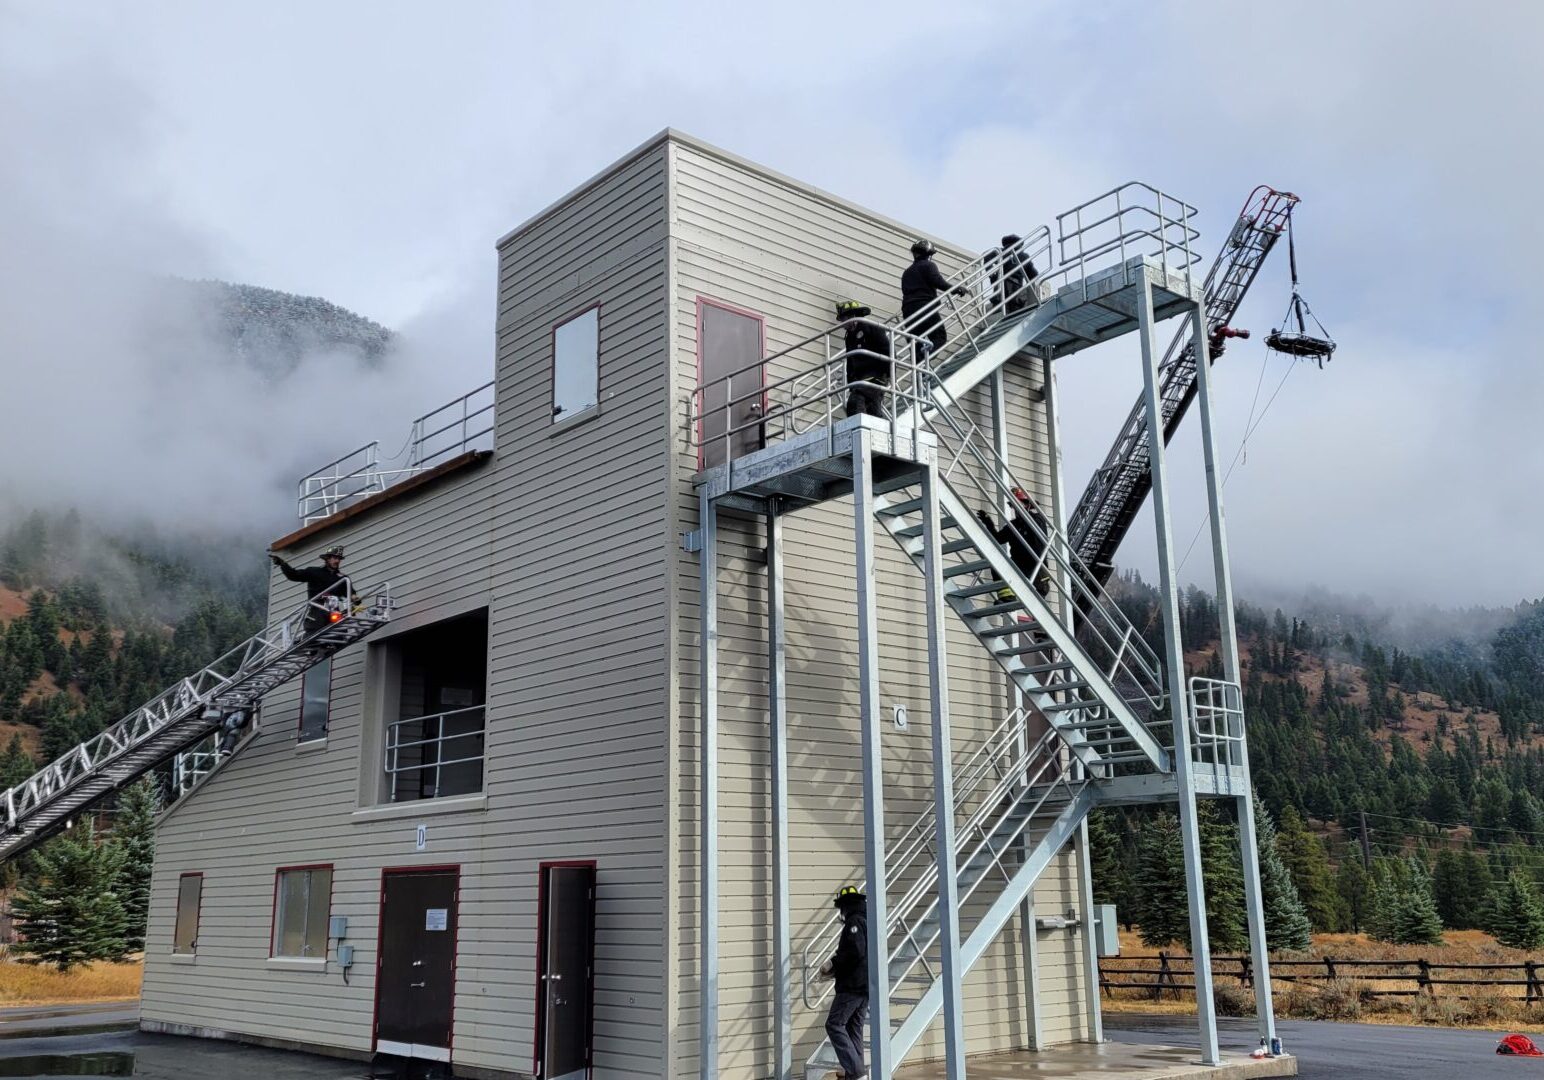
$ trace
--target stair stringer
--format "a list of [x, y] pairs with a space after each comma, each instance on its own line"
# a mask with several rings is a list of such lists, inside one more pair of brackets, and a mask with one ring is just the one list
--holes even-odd
[[[995, 539], [991, 537], [947, 481], [941, 478], [938, 486], [940, 509], [988, 562], [997, 578], [1006, 583], [1060, 655], [1069, 659], [1114, 720], [1157, 769], [1167, 773], [1171, 767], [1169, 754], [1131, 709], [1102, 668], [1095, 664], [1042, 596], [1026, 582], [1017, 567]], [[1007, 650], [1010, 646], [999, 638], [986, 639], [976, 638], [1023, 692], [1038, 700], [1046, 695], [1046, 689], [1033, 679]], [[1090, 753], [1080, 729], [1068, 726], [1069, 716], [1063, 713], [1042, 713], [1084, 763], [1092, 767], [1100, 764], [1098, 756]], [[881, 525], [920, 568], [923, 555], [923, 538], [906, 539], [896, 535], [896, 530], [909, 522], [909, 515], [879, 515]], [[950, 605], [963, 619], [966, 609], [951, 598]], [[880, 498], [877, 506], [882, 510], [891, 497]], [[965, 620], [967, 628], [976, 634], [970, 620]]]

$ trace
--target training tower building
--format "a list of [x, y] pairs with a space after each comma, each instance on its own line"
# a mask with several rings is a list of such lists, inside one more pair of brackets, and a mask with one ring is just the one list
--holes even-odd
[[[145, 1029], [412, 1062], [469, 1077], [806, 1077], [834, 1068], [823, 1030], [836, 889], [860, 883], [869, 895], [872, 1076], [931, 1059], [938, 1075], [961, 1076], [966, 1056], [1102, 1041], [1087, 818], [1096, 806], [1178, 804], [1201, 992], [1200, 1060], [1220, 1061], [1207, 972], [1196, 799], [1238, 800], [1262, 1036], [1273, 1034], [1226, 543], [1215, 456], [1208, 353], [1281, 229], [1292, 198], [1265, 191], [1250, 203], [1210, 276], [1200, 269], [1192, 207], [1145, 184], [1129, 183], [1039, 225], [1005, 219], [1024, 239], [984, 256], [933, 237], [952, 293], [936, 306], [948, 340], [936, 349], [899, 325], [897, 281], [920, 231], [668, 130], [500, 239], [494, 380], [417, 422], [402, 462], [362, 447], [301, 481], [298, 528], [272, 546], [297, 567], [341, 543], [357, 602], [306, 604], [304, 587], [273, 574], [270, 628], [221, 666], [177, 686], [51, 772], [7, 793], [0, 856], [15, 853], [135, 774], [174, 759], [178, 795], [160, 824], [141, 1010]], [[1199, 407], [1222, 635], [1220, 679], [1186, 677], [1163, 445], [1193, 400]], [[1100, 345], [1128, 334], [1139, 339], [1145, 391], [1082, 502], [1069, 506], [1059, 465], [1056, 365], [1102, 363]], [[1113, 551], [1152, 491], [1164, 632], [1145, 638], [1105, 591]], [[848, 416], [845, 341], [832, 304], [850, 297], [869, 305], [893, 343], [883, 416]], [[226, 755], [205, 738], [241, 711], [253, 714]], [[1041, 514], [1014, 518], [1024, 492]], [[1023, 255], [1039, 277], [1009, 272]]]

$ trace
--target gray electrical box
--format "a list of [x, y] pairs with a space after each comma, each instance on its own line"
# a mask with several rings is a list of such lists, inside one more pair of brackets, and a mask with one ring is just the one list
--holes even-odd
[[1098, 956], [1119, 956], [1118, 920], [1115, 905], [1104, 904], [1095, 906], [1095, 938]]
[[347, 935], [347, 930], [348, 920], [346, 916], [339, 916], [335, 915], [330, 917], [329, 924], [329, 937], [336, 940], [344, 939]]
[[345, 944], [338, 947], [337, 952], [337, 961], [340, 968], [345, 970], [352, 967], [354, 958], [354, 946]]

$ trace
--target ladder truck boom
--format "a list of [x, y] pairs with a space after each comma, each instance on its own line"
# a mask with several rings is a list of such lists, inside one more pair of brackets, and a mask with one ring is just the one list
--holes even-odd
[[[1151, 485], [1149, 435], [1144, 404], [1139, 397], [1102, 465], [1094, 474], [1069, 519], [1068, 534], [1074, 549], [1102, 584], [1113, 573], [1115, 553], [1146, 498]], [[1230, 337], [1248, 337], [1247, 331], [1236, 330], [1229, 325], [1272, 248], [1286, 229], [1298, 196], [1260, 185], [1251, 194], [1205, 280], [1205, 315], [1210, 359], [1214, 364]], [[1160, 368], [1160, 400], [1164, 422], [1164, 444], [1172, 438], [1195, 395], [1197, 374], [1190, 320], [1185, 320], [1166, 352]]]
[[366, 599], [356, 606], [344, 598], [354, 595], [345, 577], [331, 589], [307, 601], [193, 675], [184, 678], [97, 735], [62, 754], [27, 779], [0, 794], [0, 863], [14, 858], [70, 824], [74, 817], [219, 729], [223, 717], [233, 710], [250, 709], [267, 693], [378, 629], [389, 620], [392, 602], [388, 583], [361, 592]]

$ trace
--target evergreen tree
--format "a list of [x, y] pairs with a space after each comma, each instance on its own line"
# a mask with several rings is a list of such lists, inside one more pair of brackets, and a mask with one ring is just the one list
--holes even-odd
[[1372, 899], [1371, 894], [1372, 882], [1362, 863], [1357, 858], [1347, 858], [1341, 863], [1336, 875], [1336, 890], [1346, 917], [1345, 926], [1356, 933], [1367, 929]]
[[159, 807], [158, 791], [154, 779], [147, 777], [125, 790], [118, 806], [118, 814], [112, 830], [112, 842], [118, 846], [123, 856], [117, 887], [126, 919], [125, 952], [143, 952], [155, 845], [154, 838], [155, 820]]
[[3, 753], [0, 753], [0, 790], [11, 788], [29, 778], [36, 769], [35, 764], [23, 747], [19, 732], [13, 734]]
[[1544, 903], [1533, 883], [1523, 874], [1514, 870], [1494, 888], [1490, 906], [1490, 930], [1502, 945], [1519, 950], [1537, 950], [1544, 946]]
[[1471, 929], [1483, 926], [1492, 890], [1492, 880], [1487, 864], [1475, 851], [1459, 852], [1444, 849], [1437, 857], [1432, 872], [1433, 894], [1444, 926], [1453, 929]]
[[1369, 932], [1377, 940], [1398, 944], [1440, 944], [1442, 940], [1442, 925], [1432, 893], [1431, 880], [1424, 866], [1414, 857], [1379, 860], [1374, 877], [1373, 896]]
[[1135, 912], [1142, 942], [1149, 947], [1162, 947], [1189, 940], [1188, 904], [1184, 876], [1183, 852], [1178, 820], [1174, 813], [1164, 810], [1145, 821], [1139, 832], [1139, 853], [1132, 883]]
[[1267, 945], [1271, 951], [1285, 950], [1306, 951], [1311, 945], [1310, 920], [1288, 870], [1277, 851], [1275, 827], [1270, 815], [1256, 795], [1254, 799], [1256, 842], [1258, 851]]
[[1308, 832], [1301, 818], [1293, 808], [1289, 807], [1282, 812], [1276, 847], [1289, 872], [1314, 929], [1323, 932], [1331, 932], [1341, 929], [1343, 921], [1333, 873], [1322, 840]]
[[123, 857], [116, 845], [96, 843], [83, 828], [81, 836], [63, 836], [33, 853], [29, 872], [11, 907], [22, 934], [14, 949], [26, 963], [52, 963], [61, 973], [90, 960], [118, 960], [125, 952], [125, 913], [116, 889]]
[[[1248, 941], [1241, 865], [1236, 826], [1222, 818], [1215, 800], [1206, 800], [1197, 803], [1209, 944], [1214, 952], [1238, 952], [1247, 947]], [[1185, 941], [1189, 943], [1188, 920]]]
[[1129, 898], [1129, 873], [1120, 851], [1119, 840], [1109, 818], [1109, 810], [1097, 810], [1089, 815], [1088, 842], [1093, 884], [1094, 900], [1096, 904], [1114, 904], [1123, 914]]

